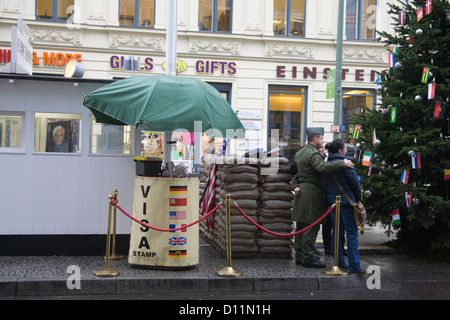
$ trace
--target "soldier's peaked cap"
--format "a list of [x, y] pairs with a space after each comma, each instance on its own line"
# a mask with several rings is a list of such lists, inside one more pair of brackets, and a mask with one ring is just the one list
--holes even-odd
[[305, 129], [307, 136], [311, 136], [322, 135], [323, 137], [324, 133], [324, 128], [322, 127], [309, 127]]

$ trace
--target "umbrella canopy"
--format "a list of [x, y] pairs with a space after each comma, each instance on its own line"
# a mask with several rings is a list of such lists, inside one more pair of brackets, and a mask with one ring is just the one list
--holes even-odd
[[226, 129], [241, 129], [243, 134], [245, 129], [226, 99], [213, 87], [205, 82], [195, 78], [166, 75], [155, 75], [153, 76], [141, 76], [122, 79], [91, 92], [85, 98], [83, 104], [91, 110], [97, 122], [102, 123], [121, 125], [130, 125], [145, 131], [174, 131], [182, 129], [192, 132], [198, 131], [198, 125], [194, 128], [194, 121], [201, 121], [201, 131], [205, 133], [209, 128], [216, 132], [216, 137], [219, 129], [222, 137], [226, 137]]

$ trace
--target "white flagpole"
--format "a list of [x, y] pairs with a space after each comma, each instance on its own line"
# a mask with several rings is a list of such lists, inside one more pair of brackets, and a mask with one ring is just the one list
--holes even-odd
[[[177, 0], [167, 0], [166, 15], [166, 63], [165, 74], [168, 75], [176, 76], [177, 44]], [[172, 132], [164, 132], [164, 141], [163, 162], [166, 166], [172, 159], [172, 144], [167, 143], [171, 140]]]

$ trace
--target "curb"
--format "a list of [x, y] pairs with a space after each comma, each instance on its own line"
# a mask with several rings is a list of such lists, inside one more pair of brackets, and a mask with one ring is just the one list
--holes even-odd
[[81, 279], [80, 284], [80, 289], [68, 289], [67, 280], [57, 279], [0, 279], [0, 298], [17, 297], [73, 296], [94, 295], [154, 294], [197, 293], [213, 293], [291, 291], [313, 291], [346, 289], [361, 286], [365, 286], [366, 276], [348, 275], [349, 276], [331, 277], [327, 276], [319, 277], [314, 276], [278, 278], [273, 277], [267, 278], [245, 277], [238, 278], [202, 277], [170, 279], [166, 278], [142, 279], [121, 278]]

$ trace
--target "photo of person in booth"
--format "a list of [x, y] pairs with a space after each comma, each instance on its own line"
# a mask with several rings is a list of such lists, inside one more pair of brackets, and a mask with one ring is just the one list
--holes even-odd
[[66, 153], [70, 152], [69, 136], [71, 123], [70, 121], [66, 121], [62, 122], [48, 123], [46, 152], [66, 152]]

